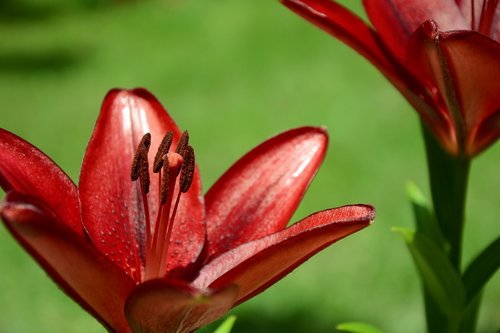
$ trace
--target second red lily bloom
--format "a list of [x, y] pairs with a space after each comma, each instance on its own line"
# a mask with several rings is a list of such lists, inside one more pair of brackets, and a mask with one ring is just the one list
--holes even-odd
[[[180, 146], [180, 131], [160, 103], [145, 89], [113, 90], [107, 95], [84, 158], [78, 188], [60, 168], [38, 149], [8, 131], [0, 129], [0, 185], [8, 193], [0, 208], [0, 214], [10, 232], [64, 291], [112, 332], [190, 332], [222, 316], [232, 307], [262, 292], [317, 252], [338, 240], [369, 225], [375, 213], [371, 206], [353, 205], [318, 212], [287, 228], [288, 223], [324, 157], [328, 139], [325, 129], [309, 127], [293, 129], [268, 140], [245, 155], [224, 174], [203, 197], [198, 170], [190, 154], [184, 154], [182, 149], [161, 151], [159, 156], [164, 158], [165, 171], [171, 171], [170, 186], [162, 187], [161, 180], [150, 173], [155, 157], [142, 150], [134, 166], [141, 168], [140, 182], [131, 182], [130, 171], [137, 146], [145, 133], [149, 133], [139, 148], [146, 146], [155, 153], [158, 149], [163, 136], [171, 131], [172, 147]], [[166, 240], [155, 248], [150, 240], [163, 236]], [[179, 175], [191, 181], [189, 189], [178, 179]], [[157, 235], [163, 223], [168, 232], [164, 236]], [[170, 206], [162, 210], [160, 194], [167, 194], [163, 204]], [[149, 259], [156, 264], [147, 268]], [[161, 250], [149, 252], [153, 248]]]
[[288, 7], [314, 24], [346, 43], [370, 61], [394, 84], [417, 111], [425, 123], [447, 151], [454, 155], [474, 156], [496, 141], [500, 135], [500, 15], [498, 0], [471, 1], [449, 0], [364, 0], [363, 4], [374, 28], [345, 8], [331, 0], [280, 0]]

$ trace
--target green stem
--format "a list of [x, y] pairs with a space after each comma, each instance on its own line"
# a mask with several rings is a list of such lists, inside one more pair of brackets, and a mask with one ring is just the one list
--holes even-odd
[[430, 333], [458, 333], [456, 330], [455, 332], [449, 327], [450, 321], [446, 315], [442, 312], [425, 286], [422, 286], [423, 290], [425, 306], [425, 313], [427, 321], [427, 331]]
[[425, 141], [429, 174], [433, 205], [437, 220], [443, 235], [447, 241], [449, 246], [449, 250], [448, 255], [452, 264], [460, 274], [461, 268], [462, 238], [465, 219], [465, 206], [468, 177], [470, 165], [470, 159], [463, 156], [453, 156], [444, 150], [427, 128], [423, 124], [423, 130]]
[[471, 333], [476, 331], [477, 320], [481, 303], [482, 297], [482, 292], [480, 292], [470, 303], [465, 310], [464, 315], [462, 320], [460, 333]]
[[[425, 142], [430, 185], [434, 210], [437, 222], [444, 238], [445, 237], [447, 254], [452, 265], [456, 268], [457, 272], [461, 274], [462, 239], [465, 220], [465, 208], [468, 177], [470, 166], [470, 158], [463, 156], [454, 156], [445, 151], [426, 126], [422, 125]], [[443, 332], [470, 333], [474, 332], [474, 325], [479, 307], [479, 302], [473, 305], [471, 311], [457, 316], [448, 316], [439, 311], [434, 300], [430, 297], [429, 293], [424, 290], [427, 323], [428, 333], [434, 333]]]

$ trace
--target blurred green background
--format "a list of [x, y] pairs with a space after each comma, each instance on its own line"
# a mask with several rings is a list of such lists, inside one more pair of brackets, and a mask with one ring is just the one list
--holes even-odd
[[[47, 153], [77, 182], [82, 158], [103, 98], [110, 88], [144, 86], [158, 97], [183, 129], [189, 129], [206, 189], [236, 160], [249, 149], [278, 132], [301, 125], [325, 125], [330, 131], [330, 148], [324, 164], [295, 216], [294, 221], [321, 209], [352, 203], [371, 203], [378, 209], [376, 224], [320, 253], [263, 294], [233, 310], [238, 317], [234, 332], [335, 332], [335, 324], [346, 321], [366, 321], [390, 332], [424, 332], [424, 320], [418, 279], [402, 240], [389, 230], [393, 226], [412, 227], [411, 210], [406, 200], [404, 187], [407, 180], [414, 180], [428, 193], [423, 146], [420, 137], [418, 117], [391, 85], [360, 56], [290, 12], [276, 1], [199, 0], [127, 1], [1, 0], [0, 5], [0, 126], [18, 134]], [[61, 292], [20, 248], [4, 228], [0, 228], [0, 332], [103, 332], [103, 328]], [[470, 181], [464, 258], [466, 262], [499, 234], [500, 144], [496, 144], [474, 161]], [[498, 274], [488, 285], [480, 318], [480, 332], [491, 333], [500, 328], [500, 278]], [[361, 5], [345, 0], [348, 6], [361, 13]]]

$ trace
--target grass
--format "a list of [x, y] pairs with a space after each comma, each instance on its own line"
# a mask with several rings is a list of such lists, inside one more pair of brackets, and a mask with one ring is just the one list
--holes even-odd
[[[412, 226], [411, 212], [404, 193], [405, 182], [410, 178], [426, 190], [425, 160], [416, 114], [382, 76], [357, 54], [292, 14], [276, 1], [215, 1], [173, 0], [134, 2], [96, 6], [89, 2], [77, 5], [61, 0], [41, 8], [25, 0], [26, 6], [9, 19], [0, 20], [0, 126], [16, 133], [42, 149], [77, 181], [81, 161], [104, 95], [112, 87], [145, 86], [160, 99], [183, 129], [189, 129], [206, 189], [242, 154], [268, 137], [289, 128], [304, 125], [327, 126], [330, 132], [330, 148], [324, 164], [297, 212], [294, 221], [321, 209], [352, 203], [372, 203], [378, 208], [376, 223], [369, 228], [323, 251], [269, 290], [233, 311], [238, 316], [233, 332], [334, 332], [336, 324], [346, 321], [366, 321], [388, 332], [416, 333], [424, 330], [423, 312], [416, 274], [402, 240], [388, 230], [393, 226]], [[59, 291], [2, 227], [0, 231], [0, 331], [16, 333], [31, 332], [103, 332], [102, 327]], [[498, 143], [476, 159], [473, 165], [469, 192], [465, 247], [465, 260], [469, 259], [498, 234], [498, 199], [500, 148]], [[492, 332], [500, 327], [500, 280], [497, 275], [488, 286], [480, 319], [480, 332]]]

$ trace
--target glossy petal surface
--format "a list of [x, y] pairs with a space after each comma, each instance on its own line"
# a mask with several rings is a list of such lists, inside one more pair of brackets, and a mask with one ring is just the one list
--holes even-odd
[[327, 246], [342, 238], [367, 226], [374, 218], [375, 211], [373, 207], [361, 205], [357, 206], [349, 206], [318, 212], [282, 231], [242, 245], [216, 258], [202, 269], [199, 276], [193, 283], [198, 288], [208, 287], [213, 288], [219, 288], [229, 283], [234, 283], [239, 286], [238, 303], [256, 295], [276, 282], [313, 255]]
[[0, 129], [0, 186], [7, 192], [12, 190], [38, 198], [40, 200], [69, 227], [77, 233], [83, 235], [83, 230], [80, 218], [78, 195], [76, 187], [69, 177], [48, 157], [34, 146], [15, 135], [3, 129]]
[[139, 286], [130, 296], [127, 302], [125, 312], [130, 325], [134, 333], [188, 333], [219, 318], [229, 311], [234, 303], [237, 293], [237, 289], [233, 284], [215, 292], [201, 292], [190, 287], [184, 283], [159, 279], [148, 281]]
[[[145, 214], [139, 185], [130, 181], [130, 168], [138, 144], [145, 133], [151, 133], [152, 139], [149, 157], [151, 169], [158, 145], [168, 130], [174, 131], [174, 144], [179, 140], [180, 133], [176, 125], [158, 101], [148, 92], [142, 89], [133, 90], [113, 90], [106, 96], [83, 162], [79, 188], [81, 201], [83, 222], [97, 248], [104, 254], [108, 256], [121, 268], [138, 281], [145, 252]], [[199, 178], [196, 173], [193, 189], [183, 196], [179, 208], [175, 225], [191, 229], [189, 247], [182, 248], [181, 255], [173, 260], [174, 266], [186, 266], [193, 262], [201, 250], [204, 239], [204, 229], [202, 220], [203, 208], [200, 196], [200, 187]], [[150, 217], [154, 225], [159, 199], [157, 178], [152, 176], [150, 191], [148, 197]], [[177, 228], [173, 230], [173, 237], [186, 237], [184, 231]]]
[[323, 160], [327, 146], [328, 137], [325, 131], [319, 128], [304, 127], [288, 131], [268, 140], [248, 153], [232, 166], [213, 186], [206, 195], [206, 199], [208, 246], [208, 256], [212, 258], [243, 243], [250, 241], [283, 229], [289, 221], [301, 200], [303, 195]]
[[76, 234], [49, 212], [44, 209], [31, 198], [14, 192], [9, 192], [0, 210], [2, 218], [5, 222], [8, 229], [21, 244], [37, 261], [63, 290], [108, 327], [120, 332], [129, 332], [123, 313], [123, 308], [127, 296], [135, 285], [129, 277], [109, 262], [83, 237]]

